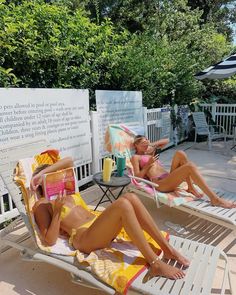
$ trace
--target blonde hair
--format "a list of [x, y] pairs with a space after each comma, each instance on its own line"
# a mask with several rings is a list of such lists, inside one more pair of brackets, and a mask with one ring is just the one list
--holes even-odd
[[133, 145], [134, 143], [134, 145], [138, 143], [143, 139], [145, 139], [147, 138], [143, 135], [136, 135], [134, 139]]

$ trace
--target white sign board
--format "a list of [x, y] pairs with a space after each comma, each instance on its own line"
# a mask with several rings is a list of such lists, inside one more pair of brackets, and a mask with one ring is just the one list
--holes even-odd
[[122, 123], [124, 124], [137, 126], [138, 125], [143, 125], [143, 118], [142, 97], [142, 93], [139, 91], [116, 91], [96, 90], [96, 103], [99, 120], [99, 134], [100, 146], [99, 153], [102, 158], [106, 154], [106, 150], [105, 152], [103, 146], [104, 140], [104, 136], [106, 129], [109, 124], [117, 124]]
[[91, 147], [89, 111], [89, 95], [88, 90], [62, 89], [24, 89], [14, 88], [6, 89], [0, 88], [0, 145], [2, 145], [24, 139], [32, 139], [36, 137], [46, 137], [53, 147], [60, 150], [62, 156], [71, 156], [76, 165], [81, 165], [92, 161]]

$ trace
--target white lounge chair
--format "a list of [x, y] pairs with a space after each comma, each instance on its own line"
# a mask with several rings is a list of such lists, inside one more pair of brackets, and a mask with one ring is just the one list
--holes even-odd
[[[185, 278], [177, 281], [167, 279], [160, 277], [148, 278], [148, 271], [143, 272], [132, 284], [131, 292], [134, 293], [166, 295], [170, 294], [174, 295], [178, 294], [185, 295], [198, 295], [203, 294], [207, 295], [211, 293], [212, 284], [219, 260], [221, 260], [220, 268], [224, 270], [220, 289], [222, 295], [225, 293], [225, 283], [228, 276], [231, 287], [227, 258], [224, 253], [215, 247], [196, 242], [193, 242], [189, 240], [171, 236], [170, 243], [192, 261], [187, 271]], [[78, 264], [74, 257], [51, 254], [42, 251], [36, 247], [29, 248], [17, 242], [7, 238], [7, 234], [12, 227], [11, 225], [0, 233], [0, 242], [8, 246], [13, 247], [21, 251], [23, 258], [29, 260], [37, 260], [45, 262], [66, 270], [71, 273], [73, 281], [77, 283], [92, 288], [102, 289], [105, 293], [114, 294], [115, 290], [100, 281], [83, 266]], [[19, 143], [16, 145], [5, 147], [0, 149], [0, 174], [26, 226], [33, 237], [33, 232], [24, 206], [22, 202], [22, 196], [18, 187], [13, 181], [13, 170], [18, 160], [26, 157], [30, 157], [48, 148], [47, 142], [35, 140], [33, 143]]]
[[226, 132], [223, 126], [217, 125], [208, 125], [204, 112], [193, 112], [192, 115], [193, 115], [193, 119], [195, 126], [195, 141], [194, 139], [195, 143], [197, 139], [197, 135], [206, 135], [208, 138], [208, 147], [210, 151], [212, 148], [212, 141], [215, 139], [224, 138], [224, 145], [226, 142]]
[[[122, 124], [114, 124], [109, 126], [106, 133], [105, 144], [109, 152], [113, 152], [115, 155], [124, 154], [125, 152], [127, 161], [129, 174], [132, 179], [133, 186], [130, 187], [131, 190], [138, 194], [155, 200], [159, 207], [161, 202], [171, 207], [175, 205], [175, 208], [210, 221], [228, 228], [236, 232], [236, 208], [231, 209], [227, 209], [220, 207], [211, 206], [209, 199], [205, 196], [200, 199], [195, 198], [190, 201], [189, 197], [184, 197], [185, 193], [181, 191], [177, 198], [171, 193], [162, 193], [155, 189], [157, 185], [144, 179], [140, 179], [132, 175], [132, 167], [130, 162], [130, 158], [134, 150], [132, 143], [135, 135], [130, 128]], [[231, 201], [236, 202], [236, 194], [215, 189], [216, 193], [221, 197]]]

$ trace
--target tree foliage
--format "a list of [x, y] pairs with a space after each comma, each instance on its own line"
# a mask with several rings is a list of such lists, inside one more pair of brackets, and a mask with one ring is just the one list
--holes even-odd
[[[222, 97], [233, 97], [235, 89], [235, 83], [213, 83], [203, 84], [194, 78], [195, 73], [216, 62], [231, 51], [232, 47], [230, 43], [230, 31], [220, 30], [216, 20], [223, 11], [222, 4], [229, 4], [233, 1], [152, 0], [148, 1], [126, 0], [44, 0], [25, 1], [21, 0], [0, 1], [0, 87], [14, 86], [19, 87], [76, 88], [130, 90], [139, 90], [143, 91], [144, 102], [147, 107], [156, 107], [169, 103], [189, 103], [202, 95], [211, 99], [210, 91], [215, 95], [222, 93]], [[226, 29], [229, 18], [233, 19], [233, 15], [226, 12], [223, 20]], [[212, 8], [207, 14], [207, 5]]]
[[185, 3], [192, 11], [198, 9], [200, 12], [199, 24], [205, 24], [210, 22], [214, 23], [218, 33], [225, 33], [229, 39], [232, 37], [232, 29], [228, 24], [236, 22], [236, 5], [235, 0], [190, 0], [186, 1], [172, 0], [148, 0], [150, 1], [142, 0], [105, 0], [101, 1], [97, 0], [54, 0], [55, 2], [62, 1], [66, 4], [66, 3], [71, 7], [75, 7], [81, 5], [88, 11], [90, 12], [91, 19], [96, 20], [98, 16], [100, 20], [101, 20], [107, 17], [117, 26], [123, 26], [131, 32], [141, 32], [145, 31], [150, 21], [158, 13], [165, 7], [167, 3], [174, 8], [178, 3], [180, 10]]
[[210, 22], [214, 23], [214, 24], [216, 28], [219, 33], [223, 33], [230, 40], [232, 39], [233, 31], [231, 25], [230, 27], [230, 23], [235, 23], [236, 21], [236, 4], [234, 0], [188, 0], [188, 4], [192, 9], [196, 9], [197, 8], [202, 12], [201, 17], [203, 23], [207, 23]]
[[88, 18], [84, 16], [82, 11], [78, 10], [72, 14], [64, 7], [63, 11], [59, 6], [45, 4], [39, 1], [36, 3], [26, 1], [19, 5], [10, 4], [7, 6], [2, 4], [0, 7], [1, 19], [0, 24], [1, 28], [0, 39], [1, 44], [0, 48], [2, 59], [2, 66], [6, 69], [13, 69], [13, 73], [20, 79], [19, 86], [24, 87], [56, 87], [95, 88], [99, 85], [105, 86], [110, 84], [109, 79], [110, 71], [115, 67], [120, 54], [122, 53], [122, 47], [127, 37], [125, 33], [116, 34], [110, 22], [108, 21], [104, 22], [99, 26], [90, 22]]

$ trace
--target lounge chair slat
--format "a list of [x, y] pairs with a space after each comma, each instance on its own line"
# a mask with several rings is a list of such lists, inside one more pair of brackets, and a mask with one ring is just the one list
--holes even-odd
[[[198, 244], [197, 242], [193, 242], [191, 246], [190, 252], [191, 254], [190, 258], [191, 262], [189, 268], [186, 272], [186, 276], [184, 279], [185, 282], [184, 287], [184, 293], [183, 291], [179, 294], [183, 295], [193, 294], [195, 293], [191, 293], [193, 286], [196, 274], [198, 270], [199, 262], [200, 257], [203, 257], [205, 246], [204, 244]], [[176, 289], [178, 286], [178, 281], [176, 285], [176, 286], [173, 287], [173, 294], [178, 294]]]
[[[212, 284], [212, 280], [213, 280], [216, 268], [214, 268], [214, 273], [210, 272], [209, 264], [210, 265], [211, 264], [212, 248], [208, 247], [205, 247], [204, 250], [204, 254], [200, 256], [199, 257], [198, 270], [195, 277], [194, 282], [194, 289], [192, 289], [194, 295], [195, 294], [202, 294], [202, 285], [205, 278], [206, 276], [207, 278], [207, 279], [210, 283], [210, 287]], [[205, 294], [209, 294], [210, 293], [210, 289], [206, 290], [205, 289]]]
[[[190, 259], [192, 258], [190, 246], [192, 243], [192, 242], [186, 239], [184, 240], [180, 240], [176, 237], [174, 240], [172, 236], [171, 235], [170, 241], [171, 245], [177, 249], [179, 249], [180, 253], [182, 253], [186, 258]], [[163, 292], [167, 293], [168, 295], [167, 290], [172, 290], [170, 291], [174, 294], [181, 294], [178, 292], [183, 292], [183, 290], [185, 282], [185, 277], [184, 279], [178, 280], [173, 283], [171, 280], [168, 280], [163, 287]]]
[[[207, 258], [211, 258], [212, 253], [216, 252], [215, 257], [213, 260], [219, 258], [219, 251], [215, 251], [214, 247], [201, 244], [195, 242], [191, 242], [175, 237], [171, 237], [171, 242], [173, 246], [179, 245], [183, 245], [182, 249], [189, 250], [184, 252], [187, 257], [193, 256], [191, 258], [192, 260], [189, 268], [186, 273], [187, 273], [185, 278], [181, 280], [174, 281], [163, 278], [154, 278], [155, 284], [152, 283], [153, 279], [147, 282], [145, 288], [146, 291], [145, 294], [153, 294], [149, 293], [152, 287], [156, 290], [159, 285], [160, 291], [156, 294], [176, 294], [186, 295], [195, 294], [209, 294], [210, 287], [206, 286], [207, 290], [202, 288], [203, 280], [206, 276], [210, 286], [212, 280], [208, 276], [204, 270], [206, 265], [209, 263]], [[135, 289], [139, 289], [146, 274], [143, 274], [134, 285]], [[198, 293], [201, 288], [206, 293]], [[215, 265], [211, 264], [212, 271], [214, 269]], [[200, 266], [199, 265], [200, 260], [202, 260]], [[213, 274], [211, 270], [209, 274]]]
[[[209, 277], [213, 279], [216, 270], [218, 258], [219, 257], [221, 252], [219, 251], [212, 251], [211, 253], [211, 257], [209, 259], [209, 263], [207, 268], [207, 272], [209, 275]], [[204, 293], [201, 293], [207, 295], [206, 291], [209, 290], [210, 292], [211, 288], [211, 279], [210, 281], [208, 277], [203, 277], [202, 290], [204, 290]]]
[[[182, 209], [184, 207], [189, 210], [189, 214], [190, 213], [194, 214], [195, 210], [200, 214], [203, 219], [205, 217], [207, 220], [207, 216], [211, 216], [215, 221], [215, 222], [219, 224], [221, 219], [223, 222], [224, 220], [224, 226], [231, 228], [233, 227], [230, 225], [234, 225], [236, 226], [236, 208], [228, 209], [220, 208], [219, 206], [220, 209], [217, 210], [220, 212], [216, 212], [212, 211], [217, 207], [207, 206], [196, 206], [195, 201], [193, 201], [186, 204], [179, 206], [179, 209]], [[190, 209], [194, 210], [193, 211], [190, 211]], [[235, 228], [236, 231], [236, 227]]]
[[[191, 263], [189, 267], [186, 271], [186, 275], [184, 279], [182, 280], [177, 280], [174, 285], [172, 289], [173, 294], [192, 294], [188, 292], [191, 289], [194, 282], [194, 277], [196, 276], [197, 270], [198, 261], [195, 254], [197, 252], [195, 251], [201, 252], [200, 255], [203, 252], [201, 248], [198, 247], [198, 243], [196, 243], [192, 242], [190, 249], [188, 246], [190, 253], [191, 251], [192, 255], [187, 251], [185, 251], [185, 256], [189, 258], [191, 262]], [[193, 258], [194, 256], [194, 260], [193, 262]]]

